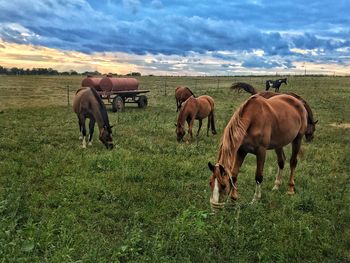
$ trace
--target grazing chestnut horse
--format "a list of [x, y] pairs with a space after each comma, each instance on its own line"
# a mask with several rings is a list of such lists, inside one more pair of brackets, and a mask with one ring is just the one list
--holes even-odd
[[188, 98], [192, 96], [195, 97], [195, 96], [191, 90], [187, 87], [184, 87], [180, 86], [175, 89], [175, 95], [177, 110], [176, 109], [177, 113], [181, 107], [182, 103], [188, 99]]
[[83, 148], [86, 148], [86, 133], [85, 122], [86, 118], [90, 118], [89, 127], [89, 145], [92, 145], [92, 140], [94, 129], [95, 122], [97, 122], [98, 127], [100, 132], [99, 137], [100, 141], [104, 144], [107, 149], [113, 149], [112, 136], [112, 126], [110, 126], [107, 112], [104, 104], [102, 100], [94, 88], [84, 87], [77, 90], [73, 102], [73, 111], [77, 114], [78, 118], [80, 131], [82, 134], [83, 144]]
[[261, 196], [261, 184], [263, 180], [263, 169], [267, 150], [274, 149], [277, 155], [279, 169], [274, 185], [274, 190], [278, 189], [282, 182], [282, 173], [284, 166], [285, 159], [283, 148], [287, 144], [292, 143], [292, 155], [290, 161], [290, 174], [288, 191], [287, 193], [291, 195], [295, 193], [294, 182], [294, 175], [297, 162], [297, 155], [300, 149], [302, 140], [307, 128], [307, 112], [302, 102], [293, 96], [283, 94], [267, 99], [257, 94], [252, 96], [240, 106], [238, 110], [234, 113], [226, 127], [222, 137], [217, 161], [215, 165], [208, 163], [209, 168], [212, 172], [210, 179], [211, 196], [210, 201], [211, 206], [214, 211], [223, 207], [229, 195], [233, 201], [237, 199], [237, 178], [239, 170], [244, 160], [245, 156], [249, 153], [256, 155], [257, 166], [255, 175], [256, 187], [253, 201], [258, 200]]
[[202, 124], [202, 120], [208, 117], [207, 136], [209, 132], [209, 128], [211, 128], [212, 134], [216, 134], [214, 114], [214, 100], [209, 96], [204, 95], [197, 98], [191, 97], [186, 100], [181, 109], [178, 117], [177, 124], [175, 124], [176, 128], [177, 140], [178, 142], [182, 141], [185, 134], [185, 120], [188, 124], [188, 132], [193, 139], [192, 130], [193, 125], [196, 118], [199, 122], [199, 127], [197, 133], [198, 137]]
[[[291, 92], [286, 92], [288, 93], [284, 93], [292, 96], [300, 100], [303, 104], [308, 114], [307, 123], [307, 130], [305, 134], [305, 138], [308, 142], [312, 141], [314, 135], [313, 135], [316, 129], [316, 123], [319, 121], [314, 121], [313, 113], [311, 108], [309, 105], [303, 98], [296, 94]], [[238, 91], [244, 90], [252, 95], [257, 94], [267, 99], [268, 99], [274, 96], [281, 95], [281, 93], [272, 92], [268, 91], [264, 91], [260, 92], [257, 90], [252, 86], [250, 84], [239, 82], [240, 83], [233, 84], [230, 89], [234, 89]]]

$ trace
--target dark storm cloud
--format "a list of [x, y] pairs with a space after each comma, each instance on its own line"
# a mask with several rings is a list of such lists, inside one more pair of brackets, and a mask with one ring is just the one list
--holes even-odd
[[46, 0], [34, 1], [14, 0], [0, 2], [0, 38], [8, 42], [29, 43], [67, 50], [76, 50], [86, 53], [116, 51], [138, 54], [158, 54], [186, 56], [192, 52], [203, 54], [213, 51], [213, 56], [224, 60], [241, 59], [236, 55], [223, 55], [217, 51], [250, 52], [257, 50], [264, 50], [264, 59], [256, 58], [243, 61], [243, 65], [250, 67], [260, 67], [267, 68], [292, 65], [291, 63], [281, 62], [272, 62], [267, 58], [274, 56], [297, 58], [301, 56], [293, 53], [290, 49], [322, 49], [324, 53], [335, 54], [337, 49], [350, 47], [349, 38], [350, 37], [348, 12], [350, 8], [346, 0], [332, 1], [281, 1], [273, 0], [268, 2], [246, 0], [238, 3], [223, 1], [198, 1], [189, 5], [188, 1], [152, 0], [147, 1], [133, 0], [112, 1], [108, 0], [97, 1], [71, 0]]

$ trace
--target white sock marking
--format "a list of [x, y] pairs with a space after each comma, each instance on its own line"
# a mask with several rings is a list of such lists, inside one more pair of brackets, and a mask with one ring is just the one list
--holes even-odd
[[219, 191], [218, 182], [217, 178], [215, 178], [214, 183], [214, 187], [212, 195], [212, 201], [216, 203], [219, 203]]
[[85, 135], [83, 138], [82, 147], [85, 148], [86, 148], [86, 144]]

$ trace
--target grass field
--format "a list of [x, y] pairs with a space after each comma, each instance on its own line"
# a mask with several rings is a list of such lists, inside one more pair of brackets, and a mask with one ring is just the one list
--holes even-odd
[[[245, 93], [234, 93], [229, 88], [232, 82], [245, 81], [263, 90], [265, 77], [222, 77], [218, 78], [170, 77], [140, 77], [141, 88], [149, 90], [149, 107], [140, 110], [134, 105], [128, 105], [124, 112], [109, 113], [116, 148], [109, 152], [98, 140], [97, 127], [93, 146], [83, 151], [79, 139], [77, 119], [68, 103], [67, 92], [68, 86], [71, 101], [82, 77], [20, 77], [0, 76], [0, 192], [0, 262], [350, 262], [350, 168], [350, 134], [348, 126], [350, 122], [350, 79], [343, 77], [289, 77], [289, 85], [281, 87], [281, 91], [292, 91], [304, 97], [311, 105], [318, 123], [314, 141], [303, 145], [304, 154], [299, 161], [296, 172], [296, 196], [286, 195], [289, 166], [285, 169], [284, 183], [279, 192], [271, 192], [277, 169], [275, 153], [269, 151], [265, 165], [261, 202], [251, 205], [254, 189], [255, 156], [248, 155], [240, 173], [238, 181], [239, 199], [235, 206], [213, 215], [210, 209], [207, 161], [215, 162], [221, 133], [234, 111], [249, 95]], [[176, 143], [174, 123], [176, 119], [174, 89], [178, 85], [188, 85], [196, 95], [207, 94], [215, 98], [217, 135], [207, 137], [204, 129], [198, 139], [188, 145]], [[288, 159], [291, 151], [289, 145], [285, 150]]]

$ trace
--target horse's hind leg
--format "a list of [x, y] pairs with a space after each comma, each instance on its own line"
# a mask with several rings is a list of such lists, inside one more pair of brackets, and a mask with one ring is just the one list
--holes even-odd
[[211, 120], [212, 116], [210, 113], [208, 116], [207, 132], [207, 136], [209, 136], [209, 130], [211, 126]]
[[92, 143], [93, 136], [94, 130], [95, 120], [92, 116], [90, 119], [89, 126], [89, 140], [88, 145], [90, 145], [91, 147]]
[[82, 132], [82, 126], [81, 121], [78, 115], [78, 119], [79, 131], [79, 140], [82, 140], [83, 139]]
[[80, 124], [81, 128], [82, 138], [83, 136], [82, 141], [82, 147], [85, 148], [86, 148], [86, 134], [85, 119], [85, 115], [84, 117], [82, 113], [79, 117]]
[[256, 187], [254, 195], [252, 202], [253, 203], [261, 198], [261, 184], [263, 180], [263, 171], [266, 154], [266, 149], [262, 147], [261, 147], [257, 150], [256, 155], [257, 165], [255, 178], [256, 182]]
[[[217, 134], [215, 126], [215, 122], [214, 111], [212, 111], [210, 115], [210, 122], [211, 130], [213, 135]], [[209, 123], [209, 120], [208, 121]]]
[[292, 145], [292, 155], [290, 161], [290, 172], [289, 185], [287, 193], [292, 196], [295, 192], [295, 187], [294, 176], [295, 170], [297, 163], [297, 156], [300, 150], [302, 138], [303, 137], [299, 135], [293, 140]]
[[278, 190], [280, 186], [282, 183], [282, 175], [285, 163], [285, 155], [283, 149], [283, 148], [275, 149], [275, 151], [277, 156], [278, 166], [279, 167], [278, 170], [274, 184], [274, 186], [272, 190]]
[[199, 121], [199, 127], [196, 135], [198, 138], [202, 125], [202, 120], [201, 119], [197, 120]]

